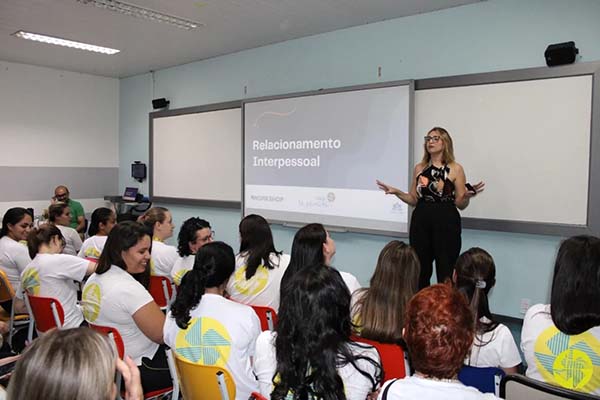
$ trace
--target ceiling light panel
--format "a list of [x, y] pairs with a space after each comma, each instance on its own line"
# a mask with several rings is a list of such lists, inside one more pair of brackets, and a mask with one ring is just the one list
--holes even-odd
[[75, 0], [81, 3], [96, 6], [96, 7], [108, 10], [138, 18], [165, 23], [182, 29], [189, 30], [204, 26], [204, 24], [198, 22], [167, 14], [132, 4], [116, 0]]
[[84, 43], [51, 36], [29, 32], [23, 31], [18, 31], [12, 34], [14, 36], [20, 38], [39, 42], [43, 43], [56, 45], [83, 50], [105, 54], [112, 55], [120, 52], [120, 50]]

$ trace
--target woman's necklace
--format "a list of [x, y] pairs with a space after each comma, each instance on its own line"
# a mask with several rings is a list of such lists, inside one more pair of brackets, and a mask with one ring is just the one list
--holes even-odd
[[452, 378], [439, 378], [431, 376], [426, 375], [419, 372], [416, 372], [412, 375], [424, 379], [435, 381], [450, 383], [460, 383], [460, 382], [456, 377]]

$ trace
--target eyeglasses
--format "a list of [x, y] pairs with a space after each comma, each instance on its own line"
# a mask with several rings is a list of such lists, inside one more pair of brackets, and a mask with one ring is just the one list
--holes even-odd
[[425, 136], [424, 139], [425, 143], [431, 142], [436, 143], [440, 141], [441, 137], [442, 136]]
[[215, 231], [212, 231], [211, 229], [210, 235], [203, 237], [199, 237], [197, 240], [202, 243], [206, 242], [212, 239], [214, 239], [215, 235]]

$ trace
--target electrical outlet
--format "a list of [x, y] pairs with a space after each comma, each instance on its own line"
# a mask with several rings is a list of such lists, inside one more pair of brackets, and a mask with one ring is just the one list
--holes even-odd
[[525, 314], [530, 307], [531, 305], [531, 300], [526, 298], [522, 298], [520, 302], [520, 312], [521, 314]]

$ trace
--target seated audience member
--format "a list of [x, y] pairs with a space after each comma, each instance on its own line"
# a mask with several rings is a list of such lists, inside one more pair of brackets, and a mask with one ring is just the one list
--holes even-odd
[[261, 394], [275, 400], [292, 398], [296, 399], [351, 400], [365, 400], [368, 394], [375, 391], [381, 382], [382, 372], [378, 352], [371, 346], [351, 341], [350, 294], [338, 271], [321, 264], [304, 267], [291, 277], [282, 293], [278, 324], [275, 332], [263, 331], [257, 340], [254, 364], [255, 373], [259, 381]]
[[[27, 248], [22, 242], [27, 240], [27, 237], [32, 227], [32, 217], [25, 208], [17, 207], [6, 211], [2, 219], [2, 227], [0, 231], [0, 269], [3, 270], [16, 293], [20, 290], [20, 275], [31, 261]], [[16, 309], [21, 312], [25, 312], [25, 307], [24, 303], [17, 300], [15, 304]], [[12, 305], [11, 300], [0, 305], [9, 313]]]
[[171, 277], [175, 285], [179, 286], [183, 276], [186, 272], [192, 269], [194, 263], [195, 255], [199, 248], [213, 241], [213, 232], [209, 222], [205, 220], [195, 217], [187, 219], [182, 225], [178, 237], [178, 245], [177, 250], [180, 257], [176, 261], [171, 271]]
[[473, 342], [474, 334], [474, 317], [464, 295], [448, 284], [437, 284], [421, 290], [408, 302], [405, 324], [404, 337], [415, 372], [412, 376], [402, 379], [387, 381], [381, 390], [378, 399], [397, 400], [411, 399], [418, 400], [434, 399], [457, 400], [496, 399], [493, 394], [479, 392], [476, 388], [465, 386], [457, 379], [458, 373]]
[[200, 248], [196, 255], [193, 269], [184, 275], [175, 300], [164, 325], [164, 342], [171, 347], [178, 357], [193, 363], [205, 365], [216, 365], [226, 368], [231, 374], [236, 384], [236, 400], [247, 400], [251, 393], [258, 390], [258, 384], [252, 371], [251, 358], [253, 354], [256, 340], [260, 332], [260, 322], [254, 311], [248, 306], [234, 302], [223, 297], [226, 284], [234, 269], [235, 260], [232, 248], [223, 242], [212, 242]]
[[152, 234], [151, 274], [155, 276], [163, 276], [170, 277], [172, 269], [178, 258], [177, 249], [173, 246], [165, 244], [164, 241], [173, 236], [174, 226], [171, 214], [165, 207], [152, 207], [141, 216], [140, 220], [147, 228], [151, 230]]
[[45, 224], [38, 228], [33, 228], [27, 239], [29, 254], [32, 259], [21, 275], [21, 287], [32, 295], [56, 298], [61, 304], [64, 311], [64, 328], [72, 328], [80, 326], [84, 321], [82, 313], [77, 304], [77, 291], [78, 287], [75, 282], [82, 282], [84, 278], [95, 270], [97, 264], [78, 257], [66, 254], [61, 254], [65, 243], [60, 230], [55, 225]]
[[88, 328], [83, 328], [60, 330], [52, 330], [32, 343], [22, 355], [11, 378], [7, 398], [11, 400], [73, 400], [77, 399], [96, 400], [110, 400], [116, 398], [115, 372], [120, 371], [124, 379], [126, 392], [125, 400], [143, 400], [138, 369], [128, 356], [124, 362], [118, 358], [113, 346], [106, 337]]
[[458, 290], [466, 295], [476, 319], [476, 331], [474, 343], [470, 353], [465, 361], [466, 365], [478, 367], [500, 367], [508, 374], [517, 372], [518, 366], [521, 362], [521, 357], [511, 332], [506, 326], [495, 321], [489, 309], [488, 294], [495, 284], [496, 271], [494, 261], [490, 254], [480, 248], [471, 248], [460, 255], [456, 263], [453, 279]]
[[227, 292], [232, 300], [246, 304], [272, 307], [276, 312], [279, 307], [279, 296], [281, 281], [290, 260], [290, 256], [277, 251], [274, 246], [272, 233], [268, 223], [262, 216], [251, 214], [242, 219], [239, 225], [240, 239], [240, 251], [236, 258], [236, 269], [227, 286]]
[[147, 268], [150, 258], [151, 237], [146, 227], [136, 222], [126, 221], [116, 225], [109, 234], [95, 273], [87, 281], [83, 289], [82, 302], [84, 314], [87, 321], [92, 324], [113, 327], [119, 331], [124, 341], [125, 351], [140, 368], [142, 383], [145, 393], [172, 386], [162, 337], [162, 332], [165, 316], [144, 286], [133, 275], [142, 275], [148, 272]]
[[74, 229], [69, 227], [70, 219], [70, 209], [66, 203], [51, 204], [48, 210], [48, 218], [49, 222], [59, 228], [65, 240], [65, 246], [62, 253], [76, 256], [83, 245], [80, 236]]
[[354, 303], [352, 307], [353, 320], [357, 327], [359, 334], [363, 337], [385, 343], [400, 343], [402, 338], [402, 329], [404, 325], [404, 315], [408, 302], [417, 291], [420, 267], [418, 258], [412, 247], [397, 239], [388, 243], [380, 252], [375, 270], [370, 282], [370, 287], [357, 290], [353, 295]]
[[109, 208], [102, 207], [96, 209], [92, 214], [88, 232], [89, 237], [83, 243], [78, 255], [80, 257], [95, 261], [98, 260], [103, 249], [108, 235], [116, 223], [116, 214]]
[[68, 188], [62, 185], [55, 188], [54, 195], [52, 199], [53, 203], [58, 202], [66, 203], [70, 210], [70, 219], [69, 224], [66, 225], [76, 230], [78, 233], [83, 234], [85, 233], [85, 214], [82, 205], [78, 202], [70, 198], [70, 194]]
[[538, 304], [530, 307], [524, 318], [521, 339], [521, 345], [527, 365], [526, 376], [566, 388], [596, 395], [600, 394], [600, 239], [592, 236], [575, 236], [562, 242], [555, 261], [550, 300], [550, 304]]
[[[305, 226], [298, 230], [294, 237], [289, 265], [282, 279], [282, 287], [286, 285], [288, 280], [300, 270], [305, 267], [317, 264], [323, 264], [327, 266], [331, 266], [332, 259], [336, 251], [335, 241], [330, 237], [329, 233], [322, 224], [317, 223], [313, 223]], [[357, 279], [352, 274], [338, 270], [342, 278], [346, 284], [351, 294], [362, 287]]]

